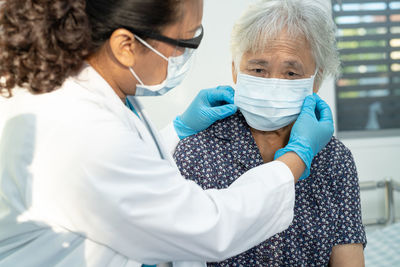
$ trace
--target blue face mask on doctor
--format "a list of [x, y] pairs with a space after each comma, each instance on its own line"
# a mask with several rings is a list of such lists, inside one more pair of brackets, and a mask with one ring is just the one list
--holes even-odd
[[177, 86], [183, 81], [191, 67], [193, 61], [195, 49], [185, 48], [183, 53], [181, 55], [173, 57], [168, 57], [168, 58], [154, 48], [145, 41], [139, 37], [135, 36], [140, 42], [162, 58], [168, 61], [167, 76], [165, 80], [161, 83], [156, 85], [145, 85], [132, 68], [130, 66], [129, 70], [140, 84], [137, 84], [135, 96], [158, 96], [162, 95], [166, 93]]
[[316, 73], [309, 78], [293, 80], [270, 78], [262, 78], [239, 73], [235, 90], [234, 102], [237, 106], [244, 116], [248, 125], [255, 129], [262, 131], [273, 131], [284, 127], [295, 121], [300, 113], [304, 100], [308, 95], [312, 95], [313, 91], [314, 80]]

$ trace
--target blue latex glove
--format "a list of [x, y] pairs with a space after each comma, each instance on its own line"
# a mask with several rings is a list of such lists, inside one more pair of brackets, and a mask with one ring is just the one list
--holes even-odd
[[334, 130], [332, 115], [332, 113], [329, 107], [318, 95], [314, 94], [315, 95], [306, 97], [300, 114], [291, 131], [289, 141], [287, 146], [277, 151], [274, 158], [276, 159], [290, 151], [294, 152], [302, 159], [306, 166], [306, 168], [299, 180], [304, 179], [309, 176], [311, 164], [312, 160], [317, 153], [323, 149], [330, 140], [333, 134]]
[[182, 139], [204, 130], [218, 120], [225, 118], [237, 112], [237, 108], [234, 104], [234, 90], [229, 86], [220, 86], [216, 88], [206, 89], [201, 90], [187, 109], [182, 115], [176, 117], [174, 121], [174, 127], [180, 139]]

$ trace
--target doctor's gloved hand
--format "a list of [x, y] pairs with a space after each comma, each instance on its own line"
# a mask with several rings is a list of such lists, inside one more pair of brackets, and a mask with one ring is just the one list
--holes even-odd
[[180, 139], [182, 139], [204, 130], [218, 120], [225, 118], [237, 112], [237, 107], [233, 104], [234, 100], [234, 90], [229, 86], [219, 86], [215, 88], [201, 90], [187, 109], [182, 115], [177, 116], [173, 122], [175, 130], [177, 133]]
[[314, 95], [306, 97], [300, 114], [291, 131], [289, 141], [287, 146], [277, 151], [275, 155], [275, 159], [290, 151], [294, 152], [302, 159], [305, 164], [306, 168], [299, 180], [304, 179], [309, 176], [311, 164], [312, 160], [317, 153], [323, 149], [330, 140], [334, 131], [332, 113], [328, 105], [318, 95], [314, 94]]

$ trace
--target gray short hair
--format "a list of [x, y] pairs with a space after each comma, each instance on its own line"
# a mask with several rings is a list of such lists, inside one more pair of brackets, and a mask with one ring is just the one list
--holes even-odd
[[320, 86], [323, 80], [330, 75], [336, 78], [339, 73], [340, 60], [336, 46], [336, 41], [335, 37], [336, 27], [328, 8], [319, 1], [315, 0], [262, 0], [248, 7], [239, 19], [234, 25], [231, 37], [231, 49], [233, 60], [238, 71], [243, 53], [263, 51], [267, 41], [278, 36], [285, 28], [290, 36], [294, 37], [301, 36], [305, 37], [311, 47], [311, 51], [315, 62], [319, 70], [315, 80], [317, 85]]

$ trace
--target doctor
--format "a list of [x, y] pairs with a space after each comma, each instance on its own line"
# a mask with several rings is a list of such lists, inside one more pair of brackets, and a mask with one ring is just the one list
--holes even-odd
[[[232, 89], [225, 87], [201, 91], [186, 111], [176, 119], [163, 139], [154, 130], [137, 100], [129, 96], [161, 95], [179, 84], [203, 35], [201, 24], [203, 0], [122, 0], [118, 1], [102, 0], [5, 0], [1, 7], [0, 68], [1, 93], [14, 95], [0, 104], [0, 266], [138, 266], [169, 261], [219, 261], [244, 251], [289, 226], [293, 216], [294, 184], [310, 164], [305, 164], [325, 145], [332, 135], [333, 127], [330, 109], [321, 99], [311, 96], [306, 99], [302, 112], [293, 129], [285, 154], [276, 161], [253, 169], [246, 173], [227, 189], [204, 191], [195, 184], [182, 178], [169, 153], [178, 140], [174, 130], [181, 139], [204, 129], [214, 122], [235, 112]], [[172, 145], [168, 146], [162, 140], [167, 140]]]

